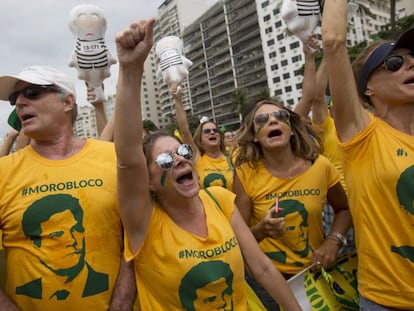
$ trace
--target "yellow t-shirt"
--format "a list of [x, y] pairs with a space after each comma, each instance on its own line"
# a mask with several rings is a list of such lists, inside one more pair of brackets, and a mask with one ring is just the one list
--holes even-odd
[[230, 158], [224, 155], [218, 158], [214, 158], [207, 156], [209, 155], [203, 154], [199, 159], [197, 163], [197, 171], [199, 178], [199, 182], [201, 190], [202, 189], [212, 186], [220, 186], [232, 191], [233, 179], [233, 170]]
[[324, 145], [324, 150], [322, 154], [330, 160], [333, 164], [339, 173], [340, 177], [341, 184], [345, 191], [347, 191], [347, 189], [343, 172], [341, 160], [339, 155], [338, 146], [338, 142], [337, 137], [336, 130], [333, 118], [328, 113], [323, 123], [321, 124], [314, 124], [318, 127], [321, 128], [323, 132]]
[[370, 123], [368, 127], [358, 134], [349, 142], [339, 144], [348, 191], [349, 203], [354, 224], [356, 245], [359, 259], [358, 272], [358, 284], [360, 293], [365, 297], [379, 304], [400, 309], [414, 310], [414, 172], [414, 137], [400, 132], [391, 127], [386, 123], [370, 114]]
[[278, 215], [285, 217], [286, 232], [282, 238], [278, 239], [266, 238], [259, 243], [261, 248], [281, 272], [289, 274], [295, 274], [299, 272], [310, 264], [313, 250], [320, 246], [324, 239], [324, 235], [322, 223], [322, 211], [326, 198], [328, 189], [340, 181], [338, 173], [329, 160], [323, 156], [319, 156], [310, 168], [302, 174], [292, 179], [283, 179], [275, 177], [268, 172], [261, 160], [258, 164], [257, 170], [244, 163], [241, 167], [236, 169], [236, 173], [240, 180], [246, 193], [252, 202], [253, 208], [249, 226], [253, 226], [263, 219], [267, 211], [275, 205], [276, 197], [279, 197], [279, 206], [285, 210]]
[[[127, 260], [134, 260], [135, 272], [141, 306], [141, 310], [194, 310], [216, 310], [216, 306], [233, 305], [233, 310], [247, 310], [246, 286], [244, 279], [244, 265], [239, 245], [229, 221], [233, 212], [235, 195], [222, 187], [210, 187], [209, 190], [220, 205], [220, 209], [204, 190], [200, 190], [200, 196], [205, 210], [208, 229], [208, 236], [204, 238], [195, 235], [179, 227], [159, 206], [155, 205], [144, 243], [138, 252], [134, 255], [127, 246], [124, 254]], [[129, 245], [127, 236], [125, 245]]]
[[116, 174], [116, 157], [113, 143], [88, 140], [80, 152], [71, 158], [63, 160], [48, 160], [42, 157], [30, 146], [0, 159], [0, 222], [3, 233], [3, 245], [7, 252], [6, 271], [7, 275], [6, 294], [16, 303], [20, 310], [32, 311], [41, 310], [107, 310], [118, 273], [123, 244], [121, 224], [117, 205]]

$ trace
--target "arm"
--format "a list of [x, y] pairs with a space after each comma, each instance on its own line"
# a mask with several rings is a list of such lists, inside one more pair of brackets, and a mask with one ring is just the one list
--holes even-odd
[[170, 84], [170, 94], [172, 95], [175, 102], [176, 118], [179, 128], [183, 143], [190, 144], [193, 149], [195, 153], [194, 158], [194, 162], [197, 163], [200, 156], [200, 151], [194, 141], [189, 126], [186, 113], [182, 101], [182, 96], [181, 91], [177, 90], [178, 86], [174, 84]]
[[284, 310], [288, 310], [292, 311], [301, 309], [286, 281], [280, 272], [276, 268], [268, 257], [263, 252], [248, 228], [245, 222], [238, 211], [238, 207], [235, 206], [231, 221], [232, 226], [239, 242], [244, 258], [248, 266], [248, 268], [257, 282], [262, 285], [271, 296], [282, 306]]
[[31, 139], [31, 138], [25, 135], [23, 131], [20, 131], [19, 136], [17, 138], [16, 147], [16, 151], [21, 149], [25, 147], [30, 143]]
[[[145, 60], [153, 44], [153, 27], [155, 19], [150, 19], [131, 24], [130, 27], [116, 34], [116, 43], [119, 62], [119, 71], [115, 112], [114, 139], [118, 162], [118, 199], [121, 217], [124, 227], [129, 239], [131, 251], [136, 252], [140, 247], [144, 239], [153, 208], [150, 196], [147, 164], [142, 145], [143, 123], [141, 112], [141, 84]], [[138, 177], [141, 182], [136, 182]]]
[[[254, 226], [250, 227], [250, 229], [255, 238], [258, 242], [262, 241], [266, 237], [278, 238], [283, 234], [285, 225], [284, 218], [282, 217], [271, 217], [274, 210], [273, 208], [268, 211], [263, 219], [259, 223]], [[251, 224], [250, 223], [251, 214], [253, 210], [253, 206], [251, 201], [244, 189], [236, 172], [234, 175], [233, 187], [233, 191], [236, 195], [235, 202], [242, 217], [247, 225]]]
[[322, 22], [322, 38], [324, 50], [324, 56], [327, 62], [330, 89], [333, 102], [334, 117], [337, 133], [341, 141], [346, 142], [367, 126], [369, 121], [368, 115], [360, 103], [356, 85], [346, 45], [347, 39], [347, 0], [336, 0], [334, 1], [325, 1]]
[[19, 310], [15, 304], [10, 300], [2, 290], [1, 288], [0, 290], [0, 311], [19, 311]]
[[110, 142], [114, 140], [114, 125], [115, 115], [115, 111], [114, 111], [111, 116], [109, 120], [106, 124], [101, 133], [99, 137], [99, 140], [107, 141], [111, 141]]
[[[104, 103], [105, 102], [101, 101], [94, 102], [95, 98], [94, 88], [88, 86], [87, 82], [85, 82], [87, 89], [87, 98], [88, 102], [93, 103], [93, 105], [95, 109], [95, 115], [96, 119], [97, 129], [98, 136], [100, 136], [107, 122], [106, 114], [105, 113]], [[102, 83], [102, 88], [103, 90], [104, 86]]]
[[309, 42], [303, 45], [303, 49], [305, 57], [304, 76], [302, 86], [302, 98], [296, 106], [294, 111], [301, 116], [306, 119], [307, 119], [312, 106], [315, 94], [316, 82], [315, 77], [316, 73], [315, 56], [316, 53], [319, 49], [319, 44], [316, 39], [312, 37]]
[[133, 310], [133, 306], [137, 295], [136, 296], [137, 291], [135, 278], [134, 271], [134, 266], [132, 261], [127, 263], [125, 260], [123, 255], [121, 255], [121, 263], [119, 272], [112, 296], [110, 308], [110, 311], [129, 311]]
[[8, 133], [5, 139], [3, 144], [0, 149], [0, 157], [5, 156], [9, 154], [13, 144], [19, 134], [19, 132], [12, 128], [11, 128]]
[[326, 62], [323, 57], [322, 60], [317, 71], [316, 76], [316, 84], [315, 95], [312, 107], [312, 121], [316, 124], [322, 124], [326, 118], [328, 113], [328, 109], [325, 97], [325, 92], [328, 85], [328, 74], [327, 69]]
[[[338, 232], [345, 236], [352, 224], [352, 220], [350, 212], [348, 208], [348, 203], [346, 194], [340, 182], [338, 182], [332, 187], [328, 189], [327, 198], [335, 213], [334, 220], [331, 228], [331, 232]], [[336, 238], [328, 236], [322, 244], [322, 245], [315, 250], [312, 262], [320, 261], [325, 268], [330, 268], [335, 263], [338, 251], [341, 246], [341, 242]]]

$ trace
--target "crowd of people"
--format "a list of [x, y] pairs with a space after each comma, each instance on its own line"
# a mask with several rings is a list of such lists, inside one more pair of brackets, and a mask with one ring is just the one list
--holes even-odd
[[[352, 64], [347, 51], [347, 0], [325, 1], [322, 22], [323, 61], [316, 68], [314, 42], [304, 45], [305, 73], [302, 98], [294, 110], [275, 100], [260, 97], [247, 104], [239, 129], [227, 130], [210, 120], [202, 120], [194, 133], [190, 131], [178, 84], [168, 85], [174, 103], [180, 136], [161, 131], [145, 133], [141, 115], [141, 87], [145, 61], [153, 45], [154, 18], [133, 23], [116, 34], [116, 44], [119, 67], [115, 113], [106, 121], [102, 102], [95, 103], [100, 139], [77, 138], [72, 129], [77, 115], [76, 93], [71, 78], [56, 69], [44, 66], [30, 66], [18, 74], [0, 77], [0, 98], [14, 106], [12, 127], [0, 151], [0, 227], [1, 233], [0, 268], [0, 311], [31, 310], [302, 310], [287, 281], [308, 267], [315, 273], [335, 267], [339, 253], [346, 251], [356, 252], [358, 260], [357, 274], [360, 310], [414, 310], [414, 247], [411, 235], [414, 221], [414, 118], [414, 29], [407, 30], [395, 41], [383, 41], [370, 44]], [[87, 85], [88, 99], [94, 99], [93, 90]], [[330, 89], [331, 101], [326, 102], [325, 89]], [[16, 151], [11, 153], [11, 144], [17, 139]]]

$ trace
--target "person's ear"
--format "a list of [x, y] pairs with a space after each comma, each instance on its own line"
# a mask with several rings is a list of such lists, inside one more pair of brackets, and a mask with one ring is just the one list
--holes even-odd
[[75, 98], [73, 94], [68, 94], [65, 99], [64, 102], [65, 107], [65, 111], [74, 109], [75, 107]]

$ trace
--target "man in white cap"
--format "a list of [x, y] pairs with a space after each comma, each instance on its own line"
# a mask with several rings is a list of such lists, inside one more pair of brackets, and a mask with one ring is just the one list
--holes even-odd
[[133, 269], [122, 260], [123, 237], [116, 196], [116, 157], [113, 143], [79, 138], [74, 135], [73, 126], [77, 113], [75, 90], [70, 78], [63, 73], [49, 67], [33, 66], [23, 70], [20, 74], [0, 77], [0, 100], [7, 100], [16, 107], [16, 113], [25, 135], [31, 138], [30, 145], [10, 155], [0, 158], [0, 228], [3, 233], [2, 241], [6, 254], [6, 284], [4, 292], [0, 290], [0, 310], [109, 310], [131, 310], [136, 291]]

